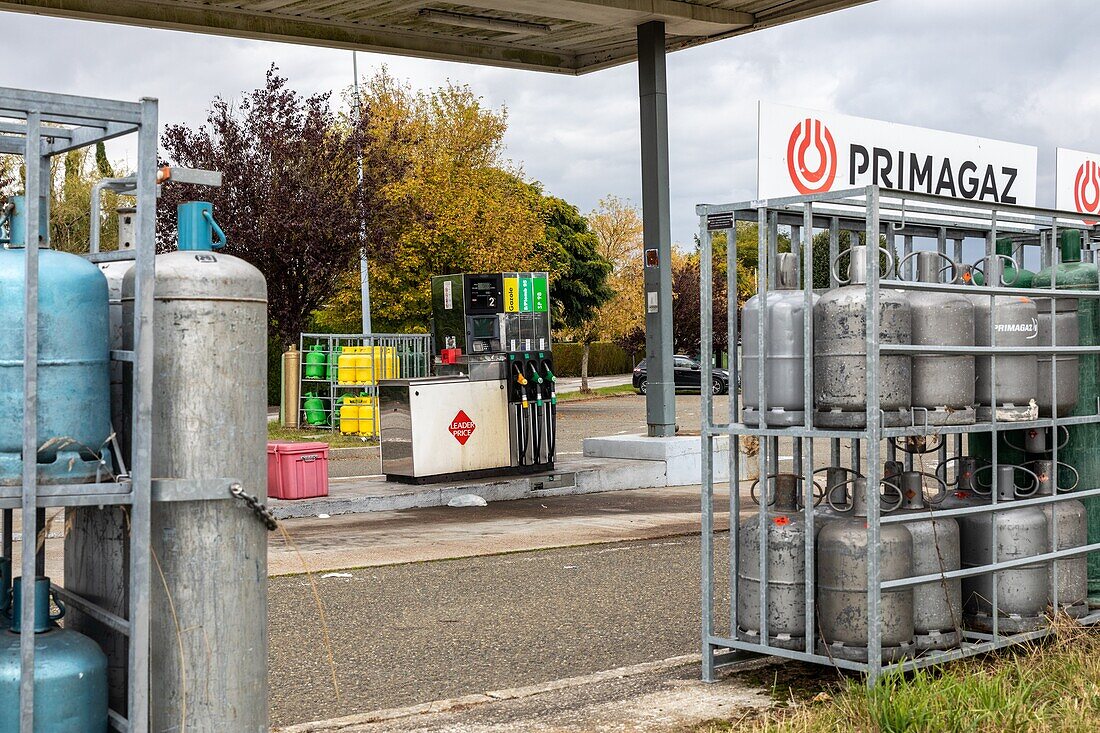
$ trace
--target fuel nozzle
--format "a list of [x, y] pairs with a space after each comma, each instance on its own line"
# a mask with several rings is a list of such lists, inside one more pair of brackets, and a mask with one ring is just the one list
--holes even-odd
[[550, 398], [552, 404], [556, 404], [556, 377], [552, 371], [548, 362], [543, 364], [546, 371], [547, 379], [549, 384]]
[[512, 367], [513, 377], [518, 386], [516, 389], [520, 398], [521, 403], [524, 408], [528, 407], [527, 389], [528, 381], [521, 366], [513, 361]]
[[543, 379], [535, 362], [528, 357], [524, 357], [527, 359], [525, 366], [530, 372], [528, 376], [529, 389], [533, 394], [536, 404], [541, 406], [542, 402], [542, 389]]

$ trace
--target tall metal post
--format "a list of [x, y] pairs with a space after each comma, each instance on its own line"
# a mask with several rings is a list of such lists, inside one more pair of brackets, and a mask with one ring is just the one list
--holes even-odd
[[639, 77], [644, 264], [644, 283], [646, 294], [647, 423], [649, 437], [662, 437], [675, 435], [675, 395], [673, 361], [673, 342], [669, 173], [666, 72], [665, 59], [665, 28], [663, 22], [653, 21], [637, 26]]
[[21, 553], [21, 575], [24, 583], [20, 609], [12, 608], [12, 614], [20, 614], [22, 632], [20, 636], [20, 733], [33, 733], [35, 648], [33, 586], [36, 570], [37, 461], [38, 447], [37, 435], [38, 369], [38, 253], [40, 236], [47, 235], [40, 230], [40, 213], [45, 203], [42, 190], [49, 177], [49, 160], [42, 157], [41, 113], [33, 110], [26, 115], [27, 130], [25, 143], [26, 193], [25, 269], [24, 294], [25, 319], [24, 324], [23, 385], [24, 389], [22, 487], [21, 515], [23, 526]]
[[149, 602], [151, 587], [152, 561], [148, 537], [151, 515], [153, 387], [154, 333], [153, 322], [155, 275], [155, 240], [156, 172], [147, 162], [156, 160], [158, 120], [158, 103], [155, 98], [141, 98], [141, 126], [138, 133], [137, 207], [135, 241], [136, 250], [134, 288], [134, 347], [131, 454], [131, 477], [134, 499], [130, 509], [134, 540], [130, 548], [129, 671], [128, 719], [131, 733], [143, 733], [149, 730], [150, 686], [149, 682], [150, 614]]
[[[369, 280], [369, 270], [366, 249], [365, 224], [361, 216], [360, 229], [360, 238], [361, 242], [360, 261], [361, 308], [362, 316], [362, 334], [371, 334], [371, 314]], [[355, 101], [355, 109], [357, 116], [361, 116], [361, 100], [359, 88], [357, 65], [357, 53], [353, 50], [353, 78]], [[363, 160], [361, 150], [358, 165], [358, 188], [362, 189], [363, 179]]]

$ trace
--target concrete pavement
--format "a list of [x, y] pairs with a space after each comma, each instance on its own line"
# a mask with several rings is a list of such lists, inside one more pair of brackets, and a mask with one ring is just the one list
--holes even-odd
[[[632, 383], [632, 373], [616, 375], [594, 376], [589, 376], [589, 385], [590, 389], [618, 386]], [[557, 380], [557, 388], [559, 393], [573, 392], [580, 390], [581, 381], [580, 377], [559, 377]]]
[[[649, 539], [699, 532], [699, 487], [686, 486], [499, 502], [484, 507], [464, 508], [442, 507], [348, 515], [323, 519], [311, 518], [283, 520], [286, 535], [272, 534], [269, 544], [269, 572], [272, 576], [435, 560], [550, 548]], [[715, 494], [718, 508], [727, 505], [727, 491], [721, 486]], [[718, 513], [717, 528], [726, 528], [727, 513]]]

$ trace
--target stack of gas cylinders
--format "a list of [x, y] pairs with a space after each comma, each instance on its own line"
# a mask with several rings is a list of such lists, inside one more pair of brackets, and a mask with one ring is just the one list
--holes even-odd
[[[1059, 297], [1036, 298], [983, 292], [984, 271], [999, 271], [1001, 287], [1097, 289], [1097, 266], [1081, 262], [1081, 232], [1070, 230], [1060, 235], [1060, 262], [1035, 274], [1022, 269], [1011, 256], [1013, 241], [997, 241], [995, 268], [986, 259], [968, 267], [934, 251], [914, 252], [916, 280], [936, 287], [891, 287], [891, 280], [880, 279], [877, 290], [877, 384], [880, 427], [909, 429], [905, 438], [890, 439], [889, 458], [906, 453], [905, 462], [888, 460], [876, 472], [879, 486], [870, 488], [856, 448], [851, 466], [841, 466], [835, 438], [832, 464], [811, 476], [780, 472], [774, 455], [750, 494], [760, 511], [738, 525], [735, 634], [743, 642], [868, 662], [868, 580], [869, 502], [878, 502], [878, 574], [882, 582], [878, 622], [883, 662], [958, 647], [963, 641], [1039, 630], [1049, 626], [1054, 610], [1076, 618], [1088, 614], [1089, 566], [1084, 553], [1029, 563], [1024, 558], [1087, 545], [1089, 523], [1085, 504], [1071, 497], [1016, 506], [1019, 500], [1074, 491], [1083, 476], [1096, 476], [1094, 425], [1005, 429], [1005, 424], [1096, 413], [1096, 356], [1026, 352], [1027, 347], [1098, 344], [1096, 300]], [[868, 273], [873, 250], [857, 245], [848, 249], [849, 277], [840, 287], [808, 295], [802, 290], [795, 255], [779, 254], [773, 289], [746, 302], [742, 317], [744, 424], [754, 427], [864, 430], [867, 426]], [[989, 431], [968, 433], [966, 450], [960, 435], [949, 458], [946, 435], [954, 426], [1000, 422], [996, 451]], [[812, 316], [812, 405], [806, 405], [805, 337]], [[808, 619], [806, 572], [814, 572], [812, 618]], [[975, 355], [973, 346], [1026, 347]], [[939, 513], [994, 503], [997, 511]], [[965, 571], [996, 563], [1007, 567], [976, 575]], [[913, 577], [928, 581], [917, 584], [888, 584]], [[888, 253], [877, 258], [895, 269]]]

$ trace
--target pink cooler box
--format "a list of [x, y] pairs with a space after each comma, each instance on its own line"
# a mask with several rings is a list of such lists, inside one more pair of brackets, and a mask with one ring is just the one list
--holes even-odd
[[268, 466], [268, 494], [269, 498], [288, 499], [301, 499], [328, 496], [328, 474], [327, 463], [328, 445], [320, 442], [298, 443], [282, 441], [274, 441], [267, 444]]

